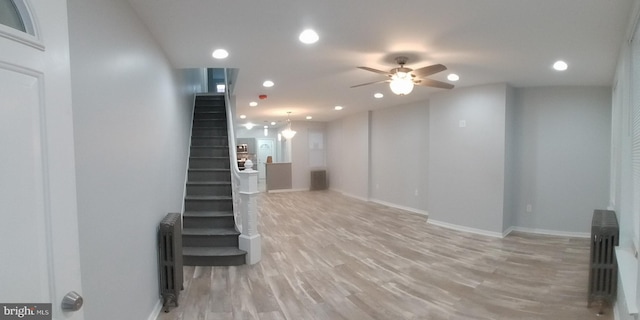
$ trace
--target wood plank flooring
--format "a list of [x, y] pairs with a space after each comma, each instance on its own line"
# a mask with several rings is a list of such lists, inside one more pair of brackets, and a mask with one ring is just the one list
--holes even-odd
[[611, 308], [605, 309], [605, 316], [596, 317], [597, 306], [587, 309], [589, 240], [514, 233], [503, 239], [498, 239], [450, 230], [427, 224], [426, 217], [372, 203], [352, 199], [330, 191], [262, 194], [259, 199], [260, 230], [263, 241], [263, 260], [255, 266], [222, 267], [185, 267], [185, 288], [180, 297], [180, 306], [160, 315], [157, 320], [226, 319], [298, 320], [445, 319], [612, 319]]

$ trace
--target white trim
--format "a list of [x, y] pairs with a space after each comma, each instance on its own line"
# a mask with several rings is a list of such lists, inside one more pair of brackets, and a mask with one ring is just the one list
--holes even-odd
[[[195, 107], [195, 103], [197, 94], [194, 94], [192, 99], [191, 108], [192, 108], [191, 113], [191, 119], [190, 121], [191, 125], [189, 130], [188, 138], [188, 142], [186, 162], [185, 170], [183, 194], [182, 199], [186, 199], [187, 194], [187, 190], [188, 176], [190, 164], [189, 162], [190, 158], [191, 146], [193, 131], [193, 124]], [[181, 214], [184, 214], [186, 206], [185, 201], [182, 201]]]
[[511, 227], [512, 231], [516, 231], [536, 234], [556, 236], [566, 237], [581, 238], [589, 238], [591, 237], [590, 233], [578, 232], [573, 232], [553, 230], [543, 229], [532, 228], [518, 227]]
[[275, 189], [273, 190], [267, 190], [267, 193], [282, 193], [293, 192], [310, 191], [309, 189]]
[[376, 199], [370, 199], [370, 203], [371, 202], [383, 205], [389, 207], [398, 209], [422, 215], [427, 216], [429, 215], [427, 211], [405, 206], [399, 205], [392, 203]]
[[503, 238], [502, 233], [489, 231], [480, 229], [467, 227], [449, 223], [435, 220], [429, 218], [426, 222], [440, 227], [465, 232], [482, 235], [497, 238]]
[[514, 231], [514, 227], [512, 226], [510, 226], [510, 227], [503, 231], [502, 238], [506, 237], [507, 236], [512, 232]]
[[613, 308], [613, 312], [614, 320], [620, 320], [620, 315], [618, 309], [618, 302], [617, 300], [614, 304]]
[[638, 314], [638, 308], [636, 300], [636, 290], [638, 270], [638, 261], [631, 247], [619, 247], [615, 247], [616, 258], [618, 265], [620, 282], [622, 285], [622, 290], [624, 294], [626, 308], [628, 313], [632, 315]]
[[39, 50], [44, 52], [45, 47], [43, 43], [38, 39], [32, 35], [10, 27], [2, 25], [0, 25], [0, 37], [1, 37], [23, 44]]
[[162, 310], [162, 299], [159, 299], [155, 305], [151, 313], [147, 319], [148, 320], [156, 320], [160, 314], [160, 313]]
[[339, 191], [342, 195], [359, 200], [366, 202], [369, 202], [369, 199], [362, 197], [347, 193]]

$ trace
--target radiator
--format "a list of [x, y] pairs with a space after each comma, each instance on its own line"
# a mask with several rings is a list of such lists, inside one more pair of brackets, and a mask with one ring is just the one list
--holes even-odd
[[617, 288], [617, 275], [618, 271], [614, 248], [619, 243], [619, 228], [616, 216], [614, 211], [604, 210], [595, 210], [593, 214], [591, 232], [590, 266], [589, 281], [589, 288], [588, 305], [590, 306], [593, 301], [607, 302], [611, 305], [615, 299]]
[[315, 171], [311, 171], [311, 173], [310, 177], [311, 183], [310, 190], [322, 190], [327, 189], [326, 176], [326, 170], [313, 170]]
[[164, 311], [168, 313], [171, 306], [178, 307], [178, 302], [179, 294], [183, 287], [183, 268], [182, 245], [182, 234], [181, 215], [178, 213], [168, 213], [160, 223], [158, 230], [158, 239], [159, 273], [160, 293], [162, 298]]

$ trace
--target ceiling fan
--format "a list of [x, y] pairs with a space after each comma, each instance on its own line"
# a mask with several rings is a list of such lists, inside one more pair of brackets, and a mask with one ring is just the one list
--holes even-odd
[[405, 95], [410, 93], [415, 85], [447, 89], [451, 89], [455, 86], [448, 83], [430, 79], [423, 78], [440, 72], [441, 72], [447, 69], [443, 64], [437, 64], [428, 66], [413, 70], [404, 66], [409, 58], [403, 56], [395, 57], [395, 61], [399, 64], [399, 67], [391, 69], [389, 72], [361, 66], [357, 68], [380, 74], [386, 75], [388, 79], [361, 84], [352, 86], [351, 88], [386, 82], [390, 83], [390, 89], [396, 94], [401, 95]]

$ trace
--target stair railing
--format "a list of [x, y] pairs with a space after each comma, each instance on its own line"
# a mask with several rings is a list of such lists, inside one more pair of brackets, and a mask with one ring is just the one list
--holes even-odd
[[[259, 193], [258, 188], [258, 172], [252, 169], [253, 165], [250, 160], [245, 162], [245, 170], [240, 172], [237, 161], [237, 150], [235, 134], [235, 100], [232, 105], [231, 93], [227, 90], [225, 94], [225, 101], [227, 117], [227, 125], [229, 150], [231, 166], [232, 195], [234, 204], [233, 208], [236, 227], [241, 234], [239, 237], [239, 248], [247, 252], [246, 261], [247, 264], [255, 264], [261, 260], [261, 237], [257, 229], [257, 197]], [[229, 88], [227, 68], [225, 71], [225, 76], [226, 88]]]

